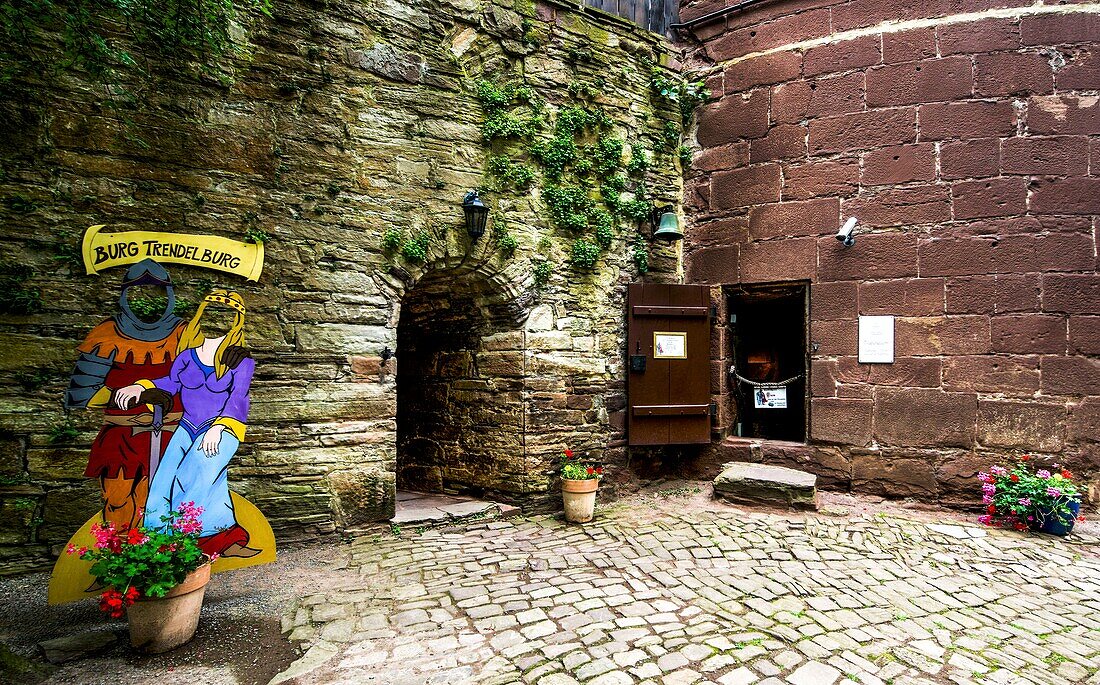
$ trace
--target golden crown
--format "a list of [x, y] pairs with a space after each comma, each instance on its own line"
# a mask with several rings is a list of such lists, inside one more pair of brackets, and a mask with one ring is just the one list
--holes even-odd
[[229, 306], [242, 314], [245, 314], [245, 308], [243, 303], [238, 298], [217, 294], [209, 294], [204, 299], [205, 302], [217, 303]]

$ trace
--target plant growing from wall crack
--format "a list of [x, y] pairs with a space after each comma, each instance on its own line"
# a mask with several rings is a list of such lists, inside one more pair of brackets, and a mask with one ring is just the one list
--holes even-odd
[[[529, 86], [514, 84], [499, 85], [484, 80], [477, 83], [476, 91], [486, 117], [482, 130], [483, 137], [492, 152], [488, 162], [488, 173], [497, 190], [524, 191], [539, 179], [541, 187], [540, 196], [551, 224], [574, 237], [569, 262], [576, 270], [592, 270], [598, 262], [600, 253], [612, 246], [616, 229], [622, 221], [637, 223], [648, 219], [652, 205], [647, 196], [645, 177], [649, 167], [648, 151], [640, 142], [632, 145], [629, 161], [624, 163], [625, 141], [611, 134], [615, 123], [602, 107], [592, 103], [563, 105], [551, 113]], [[568, 89], [577, 98], [594, 98], [599, 92], [598, 85], [573, 82]], [[622, 197], [624, 191], [632, 194], [627, 200]]]

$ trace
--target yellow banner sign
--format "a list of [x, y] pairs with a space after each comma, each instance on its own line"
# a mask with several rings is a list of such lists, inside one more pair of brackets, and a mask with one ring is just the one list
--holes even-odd
[[108, 268], [133, 264], [147, 258], [163, 263], [175, 263], [233, 273], [254, 281], [258, 280], [263, 266], [264, 252], [263, 243], [247, 243], [223, 237], [147, 231], [101, 232], [105, 224], [88, 227], [83, 239], [83, 260], [88, 274], [95, 274]]

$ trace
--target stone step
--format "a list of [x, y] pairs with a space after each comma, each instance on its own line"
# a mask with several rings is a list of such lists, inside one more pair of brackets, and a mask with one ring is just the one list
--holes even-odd
[[723, 465], [722, 471], [713, 481], [714, 495], [737, 503], [759, 505], [783, 506], [791, 508], [816, 510], [818, 506], [816, 486], [816, 475], [784, 467], [744, 462], [731, 462]]

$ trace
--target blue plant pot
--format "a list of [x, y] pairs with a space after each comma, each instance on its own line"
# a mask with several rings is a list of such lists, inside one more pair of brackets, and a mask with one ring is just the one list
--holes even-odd
[[1073, 529], [1074, 523], [1080, 511], [1080, 503], [1076, 501], [1071, 501], [1066, 505], [1072, 515], [1067, 523], [1059, 516], [1052, 514], [1045, 516], [1042, 524], [1038, 529], [1039, 532], [1060, 536], [1065, 536]]

